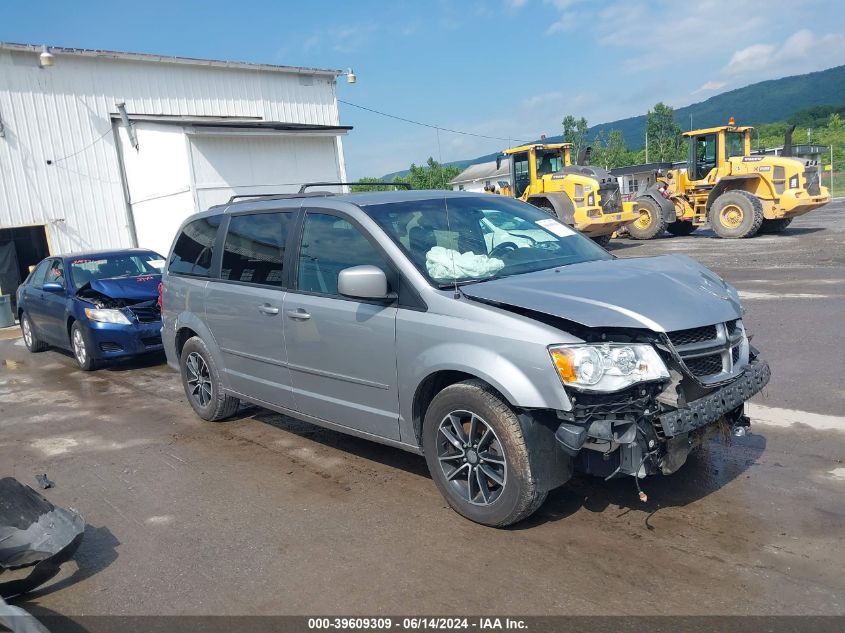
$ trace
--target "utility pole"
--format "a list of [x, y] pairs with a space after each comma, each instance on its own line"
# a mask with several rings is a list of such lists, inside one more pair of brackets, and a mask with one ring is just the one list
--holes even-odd
[[834, 174], [833, 155], [833, 139], [831, 139], [830, 150], [830, 191], [831, 197], [833, 194], [833, 178]]
[[645, 140], [645, 161], [647, 165], [649, 161], [648, 156], [648, 131], [646, 127]]

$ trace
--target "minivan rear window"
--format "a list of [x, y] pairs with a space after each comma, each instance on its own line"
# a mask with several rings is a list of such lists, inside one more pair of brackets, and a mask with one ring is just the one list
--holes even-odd
[[168, 268], [169, 273], [191, 276], [205, 277], [210, 276], [214, 245], [221, 218], [221, 216], [217, 215], [196, 220], [186, 225], [175, 244]]
[[221, 274], [222, 279], [239, 282], [283, 287], [283, 261], [291, 213], [275, 212], [231, 216], [224, 246]]

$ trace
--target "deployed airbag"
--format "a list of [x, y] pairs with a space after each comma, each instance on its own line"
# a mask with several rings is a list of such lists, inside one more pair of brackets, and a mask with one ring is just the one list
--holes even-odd
[[426, 267], [429, 274], [432, 278], [439, 281], [484, 278], [493, 275], [504, 267], [504, 263], [501, 259], [493, 258], [483, 255], [476, 254], [470, 251], [464, 253], [438, 246], [434, 246], [428, 251], [426, 257]]
[[85, 524], [81, 516], [74, 511], [55, 506], [31, 488], [10, 477], [0, 479], [0, 578], [6, 571], [28, 567], [34, 567], [28, 576], [0, 583], [0, 597], [7, 598], [28, 592], [54, 577], [62, 564], [71, 558], [82, 540]]

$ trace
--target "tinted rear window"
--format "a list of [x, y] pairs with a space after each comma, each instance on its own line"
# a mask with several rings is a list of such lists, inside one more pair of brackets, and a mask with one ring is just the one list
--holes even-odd
[[186, 225], [175, 244], [168, 268], [168, 273], [204, 277], [210, 275], [214, 244], [221, 217], [219, 215], [196, 220]]
[[241, 282], [282, 287], [283, 283], [283, 269], [284, 253], [291, 213], [276, 212], [233, 216], [230, 220], [224, 247], [221, 278]]

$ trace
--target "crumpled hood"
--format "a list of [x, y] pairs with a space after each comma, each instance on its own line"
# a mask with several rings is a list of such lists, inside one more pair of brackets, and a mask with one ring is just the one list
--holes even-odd
[[696, 327], [741, 318], [742, 310], [737, 291], [717, 275], [688, 256], [682, 255], [668, 255], [655, 257], [603, 260], [578, 264], [463, 286], [462, 293], [474, 299], [536, 311], [576, 322], [589, 327], [615, 327], [646, 328], [655, 331], [671, 331]]
[[158, 286], [161, 280], [161, 274], [146, 274], [148, 275], [92, 280], [89, 285], [91, 289], [109, 297], [115, 299], [135, 300], [139, 301], [158, 298]]

